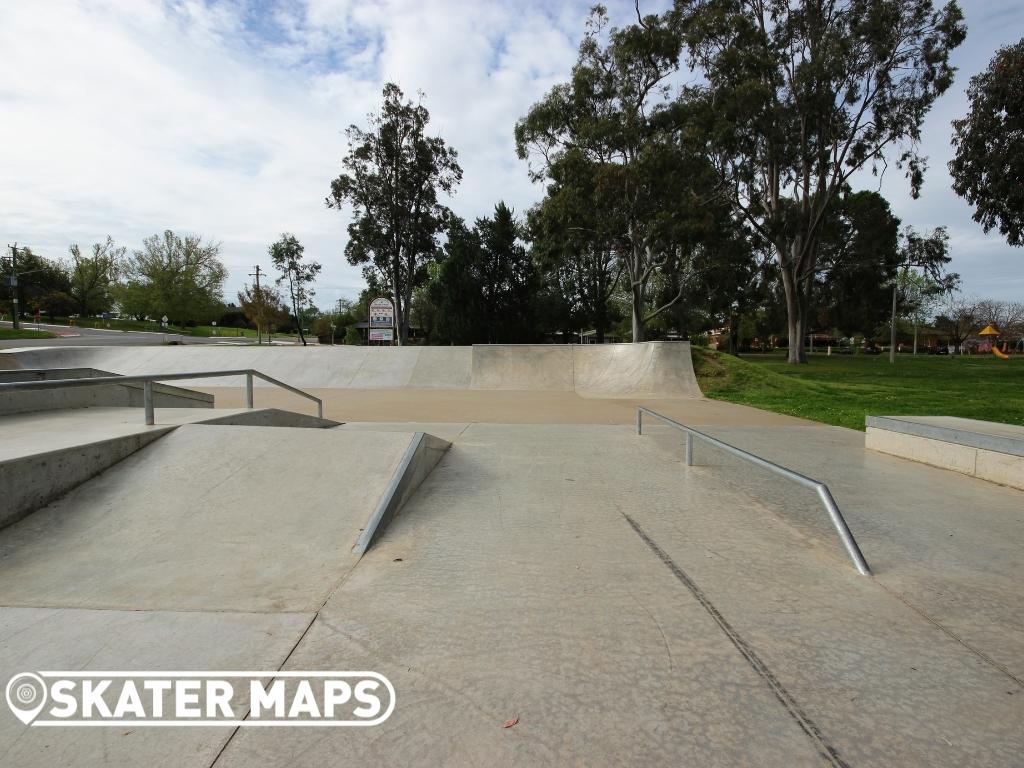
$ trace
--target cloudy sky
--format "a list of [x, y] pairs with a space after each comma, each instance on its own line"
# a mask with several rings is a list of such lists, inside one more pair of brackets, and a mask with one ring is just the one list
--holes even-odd
[[[409, 94], [423, 90], [435, 130], [458, 150], [465, 177], [451, 206], [466, 219], [485, 214], [502, 198], [522, 212], [541, 195], [513, 150], [512, 127], [535, 100], [570, 71], [590, 1], [498, 0], [210, 0], [2, 0], [0, 8], [0, 235], [49, 256], [64, 256], [70, 243], [88, 244], [109, 236], [133, 249], [144, 237], [167, 228], [197, 233], [219, 242], [230, 273], [225, 293], [230, 301], [257, 263], [268, 269], [267, 247], [282, 231], [294, 232], [324, 267], [316, 302], [326, 308], [340, 296], [354, 297], [362, 285], [359, 271], [343, 261], [347, 215], [325, 208], [324, 200], [346, 150], [344, 128], [377, 108], [382, 84], [392, 79]], [[970, 217], [970, 208], [951, 191], [948, 172], [950, 120], [965, 113], [967, 79], [985, 67], [995, 49], [1024, 35], [1024, 5], [1017, 0], [966, 0], [968, 40], [956, 53], [957, 83], [928, 115], [923, 140], [931, 165], [922, 199], [911, 201], [902, 175], [893, 169], [880, 186], [903, 221], [925, 230], [942, 224], [950, 228], [955, 270], [962, 273], [967, 293], [1024, 301], [1024, 251], [1010, 248], [996, 233], [986, 236]], [[627, 20], [633, 3], [607, 1], [614, 19]], [[641, 3], [644, 10], [658, 11], [659, 3]]]

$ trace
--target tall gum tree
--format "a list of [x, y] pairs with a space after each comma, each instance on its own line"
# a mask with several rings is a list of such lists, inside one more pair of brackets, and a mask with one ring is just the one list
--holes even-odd
[[975, 207], [973, 218], [983, 226], [985, 233], [996, 227], [1010, 245], [1024, 246], [1024, 38], [1019, 43], [999, 49], [986, 70], [972, 78], [967, 92], [971, 109], [964, 118], [953, 121], [955, 156], [949, 164], [954, 190]]
[[954, 1], [937, 10], [929, 0], [676, 0], [675, 7], [691, 65], [704, 79], [705, 121], [701, 129], [723, 185], [748, 223], [774, 250], [784, 290], [788, 317], [789, 363], [805, 362], [804, 341], [818, 256], [819, 237], [830, 205], [856, 172], [867, 167], [878, 173], [890, 159], [906, 171], [914, 197], [919, 192], [926, 163], [918, 151], [921, 123], [932, 104], [952, 83], [954, 72], [948, 55], [966, 38], [962, 12]]
[[701, 187], [707, 160], [680, 140], [673, 121], [665, 120], [669, 110], [678, 110], [678, 102], [673, 101], [671, 79], [678, 72], [681, 43], [673, 12], [644, 16], [637, 10], [637, 23], [621, 28], [610, 28], [605, 8], [594, 6], [569, 82], [556, 85], [514, 128], [519, 158], [541, 161], [530, 172], [535, 181], [550, 180], [566, 196], [566, 166], [587, 167], [587, 189], [574, 192], [578, 196], [586, 192], [593, 215], [564, 223], [571, 229], [588, 227], [594, 217], [600, 222], [598, 241], [607, 243], [621, 265], [630, 293], [632, 341], [644, 341], [646, 324], [684, 298], [682, 290], [653, 306], [652, 283], [664, 282], [669, 273], [690, 256], [684, 252], [698, 245], [693, 224], [706, 216], [702, 209], [712, 191]]
[[276, 281], [278, 285], [287, 284], [293, 313], [295, 318], [301, 343], [307, 345], [304, 328], [303, 309], [316, 293], [312, 286], [322, 266], [316, 261], [305, 261], [304, 248], [294, 235], [284, 232], [278, 241], [269, 247], [269, 254], [272, 262], [280, 274]]
[[328, 207], [341, 210], [346, 204], [351, 206], [353, 219], [348, 228], [349, 239], [345, 251], [349, 264], [363, 266], [368, 283], [381, 285], [391, 293], [395, 306], [399, 346], [407, 342], [413, 290], [427, 280], [427, 264], [434, 260], [438, 252], [437, 237], [445, 228], [452, 212], [439, 201], [439, 194], [452, 195], [462, 176], [456, 152], [439, 137], [427, 136], [429, 112], [421, 103], [407, 102], [401, 89], [392, 82], [383, 88], [383, 103], [379, 113], [370, 115], [367, 130], [352, 124], [347, 131], [350, 151], [343, 161], [344, 172], [331, 183], [331, 192], [326, 201]]

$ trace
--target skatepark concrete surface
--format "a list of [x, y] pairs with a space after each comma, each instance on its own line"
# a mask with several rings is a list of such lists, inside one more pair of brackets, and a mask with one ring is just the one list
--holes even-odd
[[[689, 424], [790, 425], [808, 425], [807, 421], [750, 407], [701, 398], [584, 398], [573, 392], [506, 390], [418, 390], [414, 389], [342, 390], [312, 388], [305, 390], [323, 400], [325, 418], [337, 421], [401, 421], [411, 423], [453, 422], [458, 421], [530, 424], [562, 423], [567, 424], [635, 424], [636, 405], [641, 404]], [[261, 389], [254, 396], [256, 406], [311, 410], [308, 402], [283, 390]], [[242, 408], [245, 396], [243, 387], [196, 387], [202, 391], [214, 395], [217, 408]]]
[[[863, 448], [864, 434], [688, 396], [646, 396], [667, 383], [585, 398], [550, 366], [525, 389], [489, 389], [483, 383], [514, 380], [514, 371], [475, 374], [480, 388], [323, 388], [328, 429], [179, 424], [170, 409], [156, 409], [158, 438], [0, 533], [0, 677], [37, 669], [375, 670], [394, 684], [397, 705], [388, 721], [371, 728], [31, 728], [0, 714], [0, 765], [349, 766], [384, 765], [791, 766], [1020, 766], [1024, 747], [1024, 493]], [[681, 433], [653, 423], [634, 433], [637, 402], [828, 484], [874, 572], [867, 578], [853, 570], [815, 494], [699, 442], [693, 467], [683, 463]], [[351, 550], [410, 450], [416, 432], [452, 443], [361, 558]], [[217, 411], [191, 409], [189, 417], [225, 413], [239, 389], [203, 387], [215, 393]], [[115, 417], [86, 408], [65, 414], [84, 431]], [[256, 406], [280, 406], [287, 394], [260, 388]], [[36, 431], [59, 431], [59, 412], [36, 416]], [[0, 419], [5, 441], [14, 422]]]

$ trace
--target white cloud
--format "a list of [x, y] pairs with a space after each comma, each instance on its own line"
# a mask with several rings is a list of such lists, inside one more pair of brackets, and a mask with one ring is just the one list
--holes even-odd
[[[541, 5], [512, 8], [495, 4], [388, 2], [376, 5], [330, 0], [282, 3], [269, 10], [240, 3], [68, 2], [6, 3], [0, 9], [0, 162], [0, 201], [5, 236], [52, 256], [63, 255], [71, 242], [89, 243], [109, 235], [133, 248], [146, 236], [166, 228], [196, 232], [221, 242], [230, 273], [227, 296], [232, 297], [256, 262], [268, 266], [266, 248], [283, 230], [296, 233], [324, 268], [317, 301], [325, 306], [341, 295], [353, 296], [362, 283], [358, 269], [346, 265], [342, 254], [347, 218], [323, 204], [346, 149], [343, 129], [377, 108], [383, 81], [394, 78], [410, 95], [423, 89], [435, 129], [459, 150], [466, 179], [452, 204], [464, 217], [483, 215], [502, 197], [522, 210], [538, 196], [513, 152], [512, 124], [572, 63], [578, 29], [558, 30]], [[580, 28], [587, 8], [580, 4], [573, 18]]]
[[[137, 248], [143, 237], [166, 228], [200, 233], [221, 242], [230, 273], [227, 295], [231, 298], [257, 262], [267, 267], [266, 247], [283, 231], [293, 231], [324, 266], [317, 300], [323, 306], [358, 291], [362, 277], [342, 258], [347, 217], [323, 205], [346, 148], [343, 130], [377, 108], [383, 82], [394, 79], [409, 94], [424, 90], [434, 129], [458, 150], [465, 179], [451, 205], [467, 219], [485, 214], [502, 198], [523, 212], [541, 194], [514, 153], [512, 125], [550, 86], [568, 76], [590, 2], [416, 0], [281, 0], [269, 6], [236, 1], [83, 0], [15, 1], [0, 4], [0, 207], [3, 235], [52, 256], [63, 255], [71, 242], [90, 243], [111, 235], [121, 243]], [[1010, 42], [1024, 16], [1013, 2], [968, 4], [969, 40], [957, 55], [961, 73], [954, 88], [929, 116], [924, 139], [933, 163], [922, 201], [910, 202], [899, 174], [892, 171], [882, 185], [900, 217], [920, 228], [949, 224], [958, 268], [969, 291], [1020, 299], [1024, 286], [1012, 280], [1020, 255], [970, 221], [968, 207], [947, 188], [949, 120], [967, 108], [962, 93], [970, 76], [984, 67], [997, 44]], [[610, 3], [614, 18], [628, 22], [633, 3]]]

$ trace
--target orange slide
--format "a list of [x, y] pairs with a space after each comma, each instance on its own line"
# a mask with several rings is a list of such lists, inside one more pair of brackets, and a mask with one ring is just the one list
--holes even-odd
[[993, 354], [998, 357], [1005, 360], [1010, 358], [1005, 352], [1000, 350], [997, 346], [993, 345], [992, 350]]

